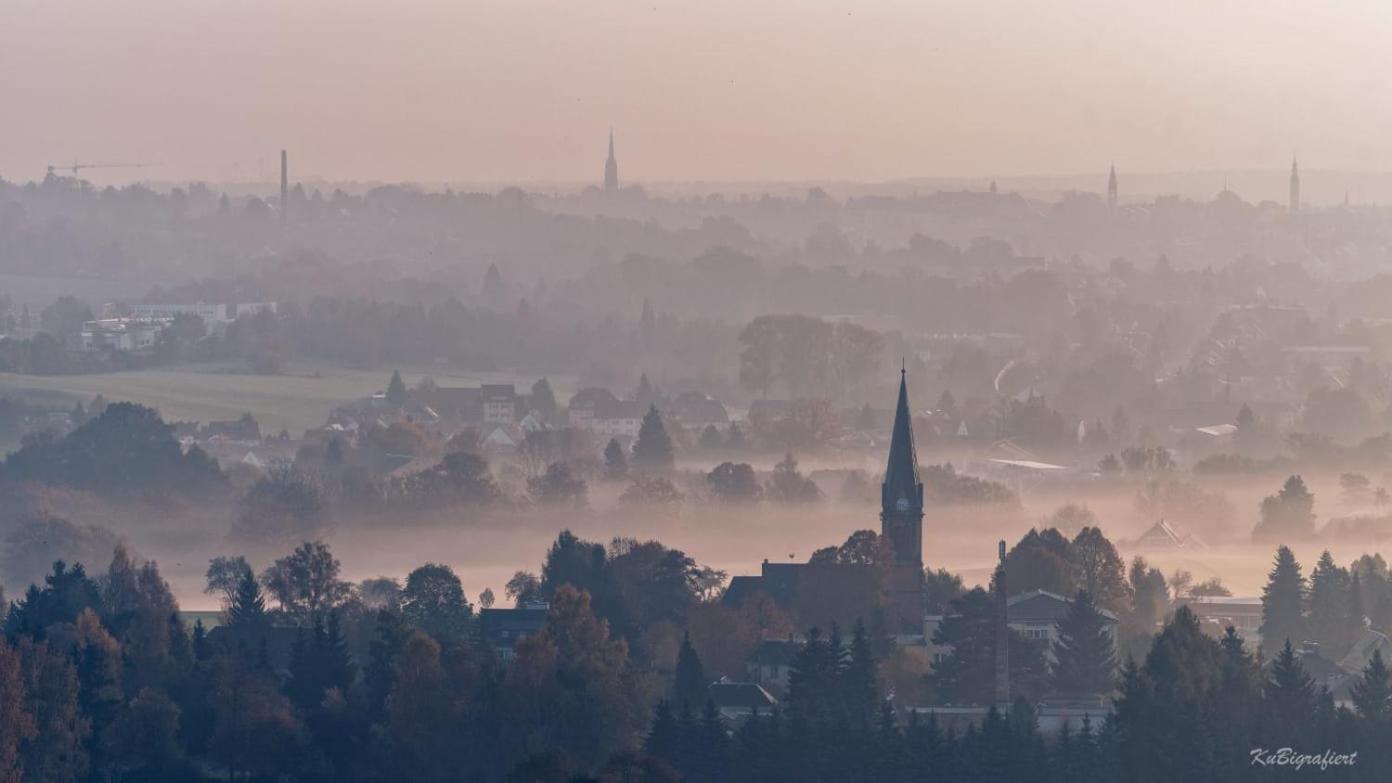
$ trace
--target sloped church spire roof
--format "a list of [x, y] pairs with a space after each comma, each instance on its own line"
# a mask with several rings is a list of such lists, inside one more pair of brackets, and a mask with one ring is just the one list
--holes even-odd
[[901, 379], [888, 459], [882, 491], [883, 511], [889, 513], [910, 511], [922, 512], [922, 486], [919, 480], [916, 455], [913, 442], [912, 420], [907, 393], [906, 370], [901, 370]]
[[608, 155], [605, 166], [604, 187], [606, 191], [613, 192], [619, 189], [617, 165], [614, 149], [614, 141], [613, 128], [611, 127], [609, 132], [608, 151]]

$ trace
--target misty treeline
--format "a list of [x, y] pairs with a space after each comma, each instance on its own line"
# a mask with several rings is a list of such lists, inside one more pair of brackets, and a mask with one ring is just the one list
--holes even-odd
[[[853, 244], [839, 221], [865, 208], [1024, 217], [1030, 208], [998, 210], [987, 194], [947, 194], [937, 199], [753, 199], [740, 206], [717, 200], [653, 201], [653, 208], [693, 215], [696, 228], [672, 228], [620, 216], [562, 213], [566, 202], [509, 191], [495, 195], [425, 193], [395, 186], [316, 197], [292, 188], [287, 225], [258, 197], [223, 198], [202, 185], [160, 193], [141, 187], [95, 191], [59, 176], [38, 184], [2, 186], [6, 220], [0, 222], [0, 270], [160, 279], [146, 301], [281, 302], [284, 313], [235, 325], [227, 336], [182, 329], [145, 356], [73, 355], [43, 338], [9, 341], [0, 357], [7, 368], [35, 372], [75, 372], [198, 359], [240, 358], [254, 371], [275, 372], [297, 357], [375, 367], [384, 361], [448, 361], [473, 370], [529, 366], [579, 374], [585, 384], [627, 386], [644, 370], [670, 388], [705, 390], [722, 398], [818, 396], [854, 406], [876, 399], [899, 356], [907, 356], [934, 396], [947, 389], [970, 416], [1004, 417], [1004, 400], [1036, 388], [1066, 424], [1041, 434], [1030, 447], [1057, 448], [1081, 421], [1105, 421], [1116, 406], [1126, 407], [1135, 426], [1165, 427], [1164, 412], [1230, 397], [1235, 380], [1285, 374], [1297, 399], [1340, 384], [1320, 372], [1320, 362], [1281, 353], [1292, 344], [1367, 347], [1359, 385], [1375, 417], [1383, 414], [1388, 334], [1380, 321], [1389, 279], [1331, 281], [1301, 267], [1231, 250], [1212, 265], [1156, 254], [1151, 243], [1084, 262], [1023, 256], [998, 237], [940, 240], [909, 232], [890, 243]], [[1079, 196], [1049, 207], [1071, 231], [1115, 233], [1106, 216]], [[82, 302], [57, 302], [30, 319], [60, 342], [84, 320]], [[825, 323], [815, 329], [783, 329], [792, 336], [771, 359], [762, 327], [776, 314], [802, 314]], [[1163, 226], [1204, 224], [1205, 205], [1164, 202], [1148, 214]], [[1311, 430], [1341, 441], [1378, 433], [1347, 417]], [[776, 221], [757, 221], [763, 213], [788, 215], [807, 235], [788, 242]], [[752, 232], [721, 212], [728, 207], [758, 224]]]
[[[511, 781], [1094, 780], [1229, 780], [1264, 779], [1269, 772], [1249, 763], [1251, 749], [1292, 746], [1359, 754], [1355, 765], [1326, 771], [1338, 780], [1379, 780], [1392, 722], [1392, 674], [1375, 653], [1351, 693], [1352, 708], [1337, 707], [1287, 643], [1263, 660], [1233, 632], [1204, 627], [1183, 602], [1158, 604], [1133, 656], [1120, 662], [1101, 621], [1109, 607], [1138, 613], [1142, 593], [1165, 585], [1134, 563], [1129, 581], [1110, 541], [1085, 526], [1071, 541], [1049, 528], [1021, 539], [1007, 556], [1013, 590], [1060, 579], [1079, 590], [1048, 660], [1037, 642], [1011, 636], [1013, 705], [963, 728], [916, 710], [902, 683], [915, 681], [957, 703], [990, 703], [995, 638], [993, 588], [966, 590], [947, 572], [929, 572], [948, 613], [935, 641], [952, 649], [926, 678], [905, 665], [904, 654], [875, 630], [878, 588], [841, 599], [843, 614], [816, 628], [801, 613], [757, 594], [734, 606], [720, 600], [721, 575], [658, 543], [617, 539], [606, 546], [563, 532], [546, 553], [538, 573], [517, 573], [504, 592], [520, 606], [546, 606], [544, 624], [500, 654], [479, 613], [497, 601], [491, 589], [470, 602], [451, 568], [428, 562], [406, 575], [347, 583], [335, 555], [323, 542], [307, 541], [257, 570], [241, 555], [214, 557], [207, 570], [207, 591], [223, 604], [216, 623], [185, 623], [157, 567], [117, 547], [101, 575], [60, 562], [8, 609], [0, 649], [0, 772], [15, 779], [72, 782], [92, 780], [507, 780]], [[762, 639], [800, 638], [786, 690], [776, 707], [727, 724], [705, 688], [719, 676], [742, 674], [745, 659]], [[1092, 687], [1114, 695], [1112, 707], [1047, 738], [1036, 728], [1034, 705], [1042, 693]], [[877, 565], [894, 555], [873, 531], [861, 531], [820, 557]], [[1290, 553], [1282, 548], [1271, 579], [1279, 586]]]
[[[637, 439], [627, 448], [613, 439], [603, 446], [586, 432], [565, 428], [528, 432], [511, 460], [490, 461], [476, 432], [467, 429], [446, 440], [403, 420], [384, 427], [374, 424], [353, 439], [327, 429], [302, 443], [292, 463], [261, 469], [237, 462], [223, 469], [196, 445], [183, 448], [170, 425], [145, 406], [95, 400], [89, 409], [72, 411], [76, 429], [60, 437], [46, 430], [29, 436], [0, 466], [0, 491], [6, 500], [0, 519], [0, 575], [10, 584], [30, 582], [55, 558], [86, 558], [115, 542], [116, 534], [100, 525], [73, 524], [65, 515], [90, 501], [146, 504], [175, 511], [197, 506], [200, 516], [245, 543], [268, 543], [322, 535], [340, 523], [377, 525], [385, 517], [440, 511], [466, 524], [484, 515], [501, 516], [532, 510], [553, 517], [595, 513], [591, 499], [598, 493], [603, 514], [629, 512], [669, 521], [685, 507], [715, 504], [734, 514], [750, 511], [753, 504], [796, 505], [828, 501], [869, 507], [876, 501], [878, 476], [857, 470], [807, 473], [794, 454], [754, 450], [766, 437], [779, 446], [796, 432], [796, 418], [766, 430], [756, 425], [747, 436], [738, 426], [675, 438], [654, 406], [645, 417]], [[1136, 512], [1144, 518], [1206, 522], [1205, 533], [1246, 539], [1245, 529], [1230, 529], [1237, 510], [1220, 494], [1184, 477], [1164, 448], [1124, 448], [1101, 480], [1133, 495]], [[1388, 513], [1336, 517], [1317, 527], [1315, 497], [1299, 475], [1271, 479], [1272, 494], [1252, 510], [1260, 517], [1251, 536], [1263, 542], [1334, 540], [1386, 529]], [[978, 506], [1018, 516], [1021, 499], [1003, 484], [959, 473], [951, 463], [920, 466], [927, 493], [938, 506]], [[1387, 493], [1361, 473], [1341, 477], [1346, 502], [1378, 506]], [[1099, 523], [1086, 508], [1065, 507], [1043, 523], [1072, 533]], [[1069, 596], [1076, 586], [1062, 582], [1048, 588]], [[416, 463], [408, 470], [395, 469], [404, 455]], [[245, 419], [236, 425], [256, 432], [255, 420]]]
[[[759, 471], [749, 462], [769, 453], [752, 451], [758, 436], [731, 426], [713, 443], [706, 437], [680, 447], [710, 468], [676, 470], [677, 444], [655, 408], [649, 410], [635, 442], [627, 448], [612, 439], [603, 447], [585, 432], [571, 429], [540, 429], [525, 436], [513, 460], [495, 464], [485, 457], [479, 433], [468, 429], [444, 440], [406, 421], [368, 428], [355, 439], [327, 429], [300, 446], [292, 463], [260, 469], [238, 462], [222, 468], [196, 444], [185, 448], [154, 410], [133, 403], [97, 401], [71, 412], [76, 428], [62, 437], [47, 429], [24, 437], [19, 448], [0, 463], [0, 542], [0, 578], [11, 584], [32, 581], [55, 558], [89, 558], [116, 540], [115, 533], [100, 525], [77, 525], [61, 513], [89, 502], [134, 504], [186, 515], [195, 506], [197, 519], [219, 521], [237, 541], [269, 543], [324, 534], [344, 518], [355, 524], [378, 525], [394, 515], [445, 510], [466, 524], [482, 514], [502, 515], [535, 509], [558, 518], [587, 511], [593, 486], [618, 499], [618, 507], [662, 521], [678, 514], [683, 506], [713, 503], [749, 511], [757, 503], [795, 506], [831, 500], [860, 504], [873, 503], [875, 476], [858, 471], [844, 472], [829, 497], [788, 452]], [[1002, 485], [957, 474], [950, 465], [926, 467], [924, 477], [941, 504], [1018, 504], [1018, 498]], [[419, 460], [419, 467], [408, 471], [392, 470], [404, 455]], [[253, 418], [245, 417], [231, 425], [253, 434], [260, 431]], [[786, 438], [792, 424], [778, 430]]]

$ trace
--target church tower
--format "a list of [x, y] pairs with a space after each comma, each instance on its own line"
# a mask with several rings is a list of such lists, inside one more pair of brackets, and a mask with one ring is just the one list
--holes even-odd
[[888, 617], [892, 631], [901, 634], [923, 634], [923, 579], [922, 530], [924, 491], [918, 472], [917, 460], [913, 442], [912, 421], [907, 395], [906, 371], [901, 370], [901, 379], [886, 471], [882, 491], [881, 533], [894, 548], [894, 560], [889, 578]]
[[1110, 170], [1108, 182], [1107, 197], [1107, 204], [1109, 212], [1115, 212], [1118, 202], [1118, 183], [1114, 163]]
[[1289, 192], [1289, 210], [1292, 215], [1300, 211], [1300, 181], [1297, 162], [1293, 157], [1290, 177]]
[[617, 163], [615, 158], [613, 132], [611, 127], [609, 135], [608, 156], [605, 166], [604, 189], [607, 192], [617, 192], [619, 188]]

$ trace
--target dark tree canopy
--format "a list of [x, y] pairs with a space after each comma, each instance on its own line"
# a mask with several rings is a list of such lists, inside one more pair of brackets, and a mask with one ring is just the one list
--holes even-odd
[[200, 449], [195, 448], [185, 453], [173, 435], [174, 427], [165, 423], [152, 408], [122, 402], [107, 405], [100, 415], [58, 440], [47, 434], [26, 439], [24, 445], [6, 459], [0, 474], [4, 481], [30, 481], [89, 490], [105, 494], [122, 495], [157, 491], [202, 495], [221, 492], [226, 482], [215, 461]]
[[674, 466], [675, 450], [670, 436], [667, 432], [661, 415], [656, 407], [652, 406], [644, 417], [640, 426], [639, 433], [632, 450], [632, 463], [635, 468], [651, 471], [662, 471], [669, 470]]
[[449, 566], [430, 563], [416, 569], [408, 576], [401, 595], [402, 613], [415, 625], [440, 641], [461, 638], [467, 630], [473, 611], [465, 596], [460, 580]]

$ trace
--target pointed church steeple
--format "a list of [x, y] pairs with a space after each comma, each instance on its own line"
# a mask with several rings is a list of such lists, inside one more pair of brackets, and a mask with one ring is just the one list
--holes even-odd
[[612, 126], [609, 133], [608, 154], [605, 167], [604, 187], [605, 191], [613, 192], [619, 190], [618, 177], [618, 171], [614, 148], [614, 138]]
[[882, 532], [895, 548], [897, 563], [921, 562], [921, 531], [923, 512], [923, 486], [919, 478], [916, 454], [913, 442], [912, 418], [908, 400], [906, 370], [901, 370], [901, 379], [884, 482], [882, 486]]
[[1107, 203], [1109, 211], [1114, 211], [1117, 206], [1118, 200], [1118, 183], [1116, 173], [1115, 165], [1112, 163], [1109, 174], [1107, 197]]
[[924, 489], [919, 477], [913, 439], [911, 410], [908, 401], [906, 373], [906, 367], [901, 372], [901, 379], [882, 494], [881, 534], [891, 545], [894, 555], [887, 586], [887, 621], [897, 634], [922, 634], [924, 626], [923, 577], [923, 541]]

